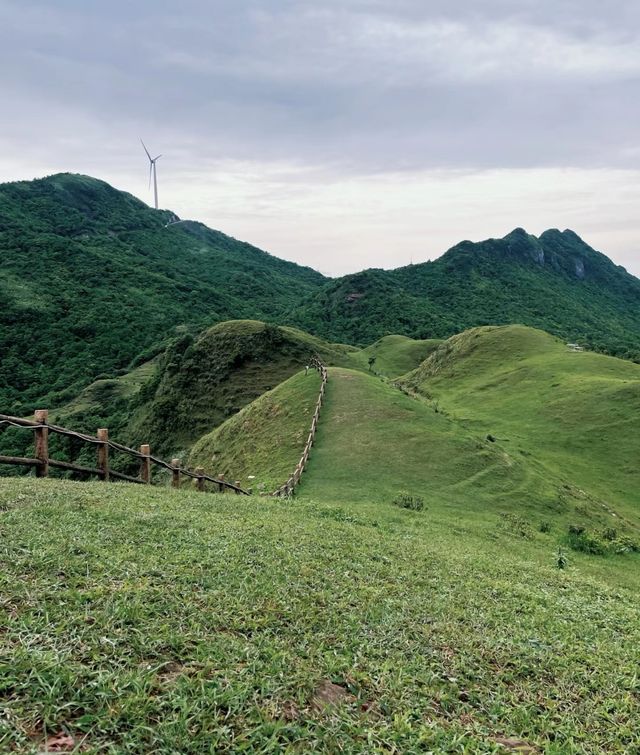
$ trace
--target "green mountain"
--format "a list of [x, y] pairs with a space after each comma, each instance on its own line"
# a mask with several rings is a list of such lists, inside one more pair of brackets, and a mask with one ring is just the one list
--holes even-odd
[[[192, 221], [181, 221], [171, 212], [153, 210], [132, 196], [86, 176], [63, 174], [37, 181], [0, 184], [0, 406], [10, 413], [29, 414], [38, 404], [55, 408], [75, 399], [85, 387], [97, 380], [111, 381], [159, 355], [177, 339], [193, 336], [221, 320], [246, 319], [293, 325], [330, 341], [363, 346], [378, 341], [356, 366], [367, 366], [368, 357], [376, 357], [376, 370], [389, 377], [397, 376], [441, 339], [478, 325], [524, 323], [600, 351], [634, 359], [640, 358], [640, 282], [570, 232], [548, 231], [536, 238], [519, 229], [500, 240], [460, 244], [435, 261], [390, 271], [370, 270], [330, 281], [311, 269], [289, 263]], [[386, 362], [385, 336], [418, 338], [405, 344], [407, 355], [394, 364]]]
[[387, 334], [403, 334], [422, 339], [447, 337], [475, 326], [520, 323], [541, 329], [599, 351], [640, 360], [640, 281], [590, 247], [572, 231], [548, 230], [538, 238], [517, 229], [502, 239], [493, 239], [479, 243], [462, 242], [434, 261], [388, 271], [368, 270], [330, 282], [293, 313], [292, 322], [317, 334], [348, 343], [367, 344]]
[[55, 406], [77, 395], [80, 389], [105, 372], [111, 378], [115, 370], [126, 370], [132, 359], [151, 347], [148, 357], [163, 350], [161, 342], [182, 326], [197, 331], [220, 320], [249, 317], [275, 320], [316, 290], [325, 280], [318, 272], [276, 258], [256, 248], [194, 222], [179, 222], [173, 213], [153, 210], [132, 196], [87, 176], [60, 174], [37, 181], [0, 184], [0, 407], [15, 413], [30, 413], [36, 401]]

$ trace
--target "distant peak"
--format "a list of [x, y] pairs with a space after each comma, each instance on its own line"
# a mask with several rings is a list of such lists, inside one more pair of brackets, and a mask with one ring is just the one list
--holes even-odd
[[505, 240], [512, 238], [532, 238], [523, 227], [517, 227], [505, 236]]

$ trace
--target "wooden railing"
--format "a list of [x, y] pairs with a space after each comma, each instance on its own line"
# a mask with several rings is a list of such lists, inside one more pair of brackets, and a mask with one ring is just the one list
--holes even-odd
[[[48, 423], [48, 410], [37, 410], [33, 421], [7, 415], [0, 414], [0, 426], [12, 427], [34, 432], [34, 458], [0, 455], [0, 464], [16, 465], [33, 467], [37, 477], [47, 477], [51, 467], [88, 475], [94, 475], [107, 482], [112, 479], [141, 484], [152, 484], [152, 465], [171, 471], [171, 480], [173, 488], [180, 488], [182, 476], [195, 479], [197, 491], [205, 491], [205, 482], [216, 484], [218, 492], [230, 490], [237, 494], [250, 495], [251, 491], [241, 489], [239, 481], [234, 484], [225, 480], [223, 474], [216, 478], [206, 474], [204, 468], [198, 467], [192, 471], [181, 467], [181, 459], [174, 459], [169, 463], [151, 455], [149, 444], [142, 445], [138, 451], [110, 440], [107, 428], [98, 429], [96, 437], [64, 428]], [[49, 433], [73, 438], [96, 446], [96, 467], [88, 467], [51, 458], [49, 454]], [[139, 476], [135, 477], [115, 470], [110, 465], [110, 450], [123, 453], [139, 460], [140, 467]]]
[[319, 359], [314, 357], [309, 364], [319, 371], [321, 378], [321, 386], [314, 413], [308, 437], [304, 447], [302, 455], [293, 473], [284, 484], [271, 494], [275, 497], [290, 497], [300, 483], [301, 477], [306, 468], [310, 452], [315, 440], [316, 431], [324, 398], [325, 390], [328, 379], [327, 369]]

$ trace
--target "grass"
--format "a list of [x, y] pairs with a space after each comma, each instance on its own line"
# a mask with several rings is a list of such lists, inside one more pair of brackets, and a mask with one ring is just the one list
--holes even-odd
[[425, 404], [405, 395], [384, 381], [367, 374], [341, 368], [330, 368], [327, 395], [309, 473], [304, 478], [304, 494], [335, 500], [345, 497], [355, 501], [388, 501], [398, 491], [414, 492], [454, 508], [461, 503], [479, 508], [490, 504], [495, 510], [503, 502], [509, 504], [516, 502], [525, 509], [530, 500], [535, 511], [553, 502], [556, 492], [553, 484], [548, 484], [537, 475], [535, 468], [518, 459], [514, 459], [481, 437], [468, 432]]
[[313, 369], [307, 374], [303, 371], [296, 374], [252, 403], [211, 433], [206, 435], [196, 443], [189, 456], [189, 465], [214, 470], [216, 474], [224, 473], [228, 479], [239, 480], [244, 487], [253, 488], [257, 491], [272, 492], [288, 479], [299, 460], [308, 435], [321, 383], [319, 374]]
[[[0, 480], [0, 579], [2, 620], [0, 682], [3, 705], [0, 721], [0, 750], [34, 754], [48, 735], [68, 730], [88, 753], [317, 752], [503, 752], [521, 741], [533, 752], [564, 753], [634, 752], [640, 746], [637, 668], [640, 639], [638, 584], [615, 585], [624, 568], [622, 559], [606, 559], [607, 572], [593, 572], [594, 559], [575, 554], [564, 572], [554, 568], [554, 547], [543, 534], [525, 541], [465, 527], [463, 538], [455, 520], [385, 505], [303, 499], [294, 503], [95, 483]], [[329, 682], [336, 702], [324, 706]]]
[[573, 352], [561, 341], [543, 332], [521, 326], [508, 326], [500, 328], [478, 328], [450, 339], [413, 373], [402, 380], [402, 384], [437, 403], [440, 409], [480, 435], [492, 434], [497, 440], [497, 445], [513, 456], [538, 462], [549, 476], [561, 476], [591, 499], [637, 522], [640, 502], [640, 475], [637, 462], [640, 455], [640, 437], [636, 431], [640, 418], [640, 366], [626, 361], [588, 352]]
[[[590, 354], [568, 353], [563, 343], [525, 327], [468, 332], [440, 347], [400, 385], [412, 396], [365, 370], [331, 366], [316, 442], [297, 497], [290, 501], [113, 484], [0, 478], [0, 752], [38, 753], [49, 736], [69, 732], [83, 753], [419, 753], [630, 753], [639, 751], [640, 554], [596, 556], [568, 549], [568, 525], [636, 536], [638, 521], [631, 456], [636, 438], [625, 432], [634, 416], [637, 366]], [[297, 373], [203, 439], [192, 461], [215, 463], [266, 485], [297, 461], [319, 385], [318, 375]], [[393, 504], [402, 494], [425, 500], [418, 512]], [[609, 447], [618, 436], [628, 442], [617, 446], [617, 464]], [[557, 569], [560, 548], [567, 562]]]
[[401, 335], [392, 335], [384, 337], [367, 347], [353, 354], [350, 364], [342, 365], [369, 371], [368, 359], [374, 356], [375, 360], [371, 370], [378, 374], [392, 379], [400, 376], [414, 369], [432, 353], [443, 341], [437, 339], [423, 340], [417, 340]]

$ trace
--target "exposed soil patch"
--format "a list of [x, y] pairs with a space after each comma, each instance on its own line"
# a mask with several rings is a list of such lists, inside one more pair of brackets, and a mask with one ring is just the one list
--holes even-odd
[[315, 711], [320, 712], [329, 707], [350, 703], [355, 700], [354, 696], [349, 693], [345, 687], [334, 683], [328, 680], [323, 680], [314, 692], [311, 705]]

